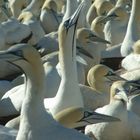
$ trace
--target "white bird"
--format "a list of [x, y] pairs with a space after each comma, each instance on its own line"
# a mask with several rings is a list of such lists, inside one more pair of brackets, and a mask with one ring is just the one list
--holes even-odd
[[76, 36], [75, 38], [76, 32], [76, 27], [79, 21], [79, 17], [81, 13], [81, 11], [85, 5], [85, 2], [84, 5], [78, 8], [75, 12], [71, 17], [64, 21], [60, 24], [58, 33], [59, 41], [59, 61], [61, 68], [61, 80], [59, 88], [55, 97], [53, 98], [45, 99], [44, 102], [45, 107], [48, 108], [52, 115], [54, 115], [58, 113], [64, 109], [75, 106], [76, 107], [83, 107], [83, 101], [79, 86], [78, 85], [77, 74], [76, 59]]
[[104, 0], [95, 0], [91, 6], [90, 7], [87, 13], [87, 14], [86, 18], [89, 25], [91, 25], [92, 21], [98, 16], [105, 16], [109, 11], [109, 10], [113, 8], [114, 6], [110, 1]]
[[133, 0], [132, 3], [132, 8], [128, 24], [127, 29], [127, 31], [121, 46], [121, 54], [122, 56], [126, 56], [132, 52], [132, 48], [134, 44], [138, 39], [139, 41], [140, 35], [139, 20], [140, 19], [139, 16], [139, 6], [137, 5], [140, 5], [140, 1], [138, 0]]
[[57, 5], [55, 1], [51, 0], [49, 1], [45, 1], [45, 3], [43, 5], [40, 16], [40, 21], [43, 28], [46, 34], [51, 33], [49, 32], [57, 31], [60, 23], [61, 23], [62, 19], [62, 14], [58, 14], [57, 11]]
[[87, 74], [90, 68], [97, 64], [99, 64], [101, 59], [101, 53], [104, 49], [105, 51], [105, 45], [103, 44], [108, 44], [109, 42], [101, 38], [94, 33], [94, 32], [87, 28], [79, 28], [77, 31], [77, 46], [82, 47], [90, 54], [91, 54], [91, 57], [81, 54], [83, 53], [79, 54], [85, 61], [86, 59], [86, 61], [88, 65], [84, 66], [85, 68], [85, 76], [87, 76]]
[[111, 42], [112, 43], [107, 46], [110, 47], [111, 47], [116, 45], [122, 43], [126, 33], [128, 21], [129, 19], [129, 15], [122, 5], [117, 5], [116, 3], [116, 6], [109, 11], [105, 19], [106, 21], [106, 18], [110, 18], [112, 19], [108, 21], [105, 25], [104, 29], [105, 39]]
[[103, 107], [96, 110], [98, 112], [103, 113], [117, 117], [121, 120], [120, 122], [108, 123], [102, 123], [90, 125], [86, 126], [85, 131], [86, 134], [90, 136], [94, 139], [94, 137], [99, 140], [122, 140], [126, 139], [129, 140], [136, 140], [140, 139], [140, 119], [137, 115], [132, 112], [127, 111], [127, 103], [128, 99], [126, 95], [127, 93], [128, 95], [129, 87], [127, 83], [123, 81], [118, 81], [114, 83], [113, 84], [111, 88], [111, 99], [109, 104]]
[[[1, 52], [0, 57], [0, 58], [13, 64], [23, 69], [23, 70], [26, 74], [27, 78], [26, 83], [26, 92], [22, 106], [21, 113], [21, 117], [20, 126], [16, 139], [19, 140], [25, 139], [32, 140], [36, 140], [41, 139], [39, 140], [44, 140], [47, 138], [51, 139], [49, 140], [59, 139], [64, 140], [62, 139], [79, 140], [77, 139], [84, 140], [88, 140], [89, 138], [78, 132], [74, 130], [68, 129], [63, 127], [50, 116], [46, 111], [44, 107], [43, 101], [44, 97], [44, 86], [45, 88], [44, 81], [44, 70], [42, 66], [42, 61], [41, 61], [39, 53], [32, 47], [28, 45], [23, 44], [19, 47], [20, 46], [15, 46], [14, 48], [10, 49], [7, 51]], [[3, 136], [6, 139], [11, 140], [13, 136], [13, 132], [12, 134], [8, 132]], [[4, 128], [8, 131], [9, 129]], [[0, 139], [4, 140], [2, 137]], [[53, 134], [55, 133], [56, 135]]]

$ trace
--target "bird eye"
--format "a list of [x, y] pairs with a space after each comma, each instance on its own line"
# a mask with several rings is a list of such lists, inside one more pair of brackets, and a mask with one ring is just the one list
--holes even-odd
[[116, 89], [115, 92], [116, 93], [120, 92], [120, 90], [118, 89]]
[[67, 29], [69, 24], [69, 20], [71, 19], [67, 19], [64, 23], [64, 25], [66, 28]]

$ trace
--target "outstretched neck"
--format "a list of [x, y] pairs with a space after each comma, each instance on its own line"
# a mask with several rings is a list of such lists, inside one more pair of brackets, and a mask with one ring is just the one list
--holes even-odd
[[42, 122], [38, 120], [40, 120], [46, 116], [46, 113], [43, 102], [44, 92], [44, 70], [42, 66], [41, 61], [40, 63], [33, 65], [28, 65], [28, 69], [25, 69], [24, 71], [26, 75], [26, 80], [25, 82], [26, 86], [25, 93], [25, 97], [22, 106], [21, 112], [21, 116], [19, 132], [17, 138], [17, 140], [23, 140], [28, 139], [29, 133], [30, 133], [35, 130], [32, 129], [36, 128], [38, 121], [41, 123]]

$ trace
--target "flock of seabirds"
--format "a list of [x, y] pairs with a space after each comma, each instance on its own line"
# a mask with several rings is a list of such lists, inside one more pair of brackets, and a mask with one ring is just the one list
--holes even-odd
[[140, 140], [140, 61], [140, 0], [6, 0], [8, 1], [0, 0], [0, 99], [0, 140]]

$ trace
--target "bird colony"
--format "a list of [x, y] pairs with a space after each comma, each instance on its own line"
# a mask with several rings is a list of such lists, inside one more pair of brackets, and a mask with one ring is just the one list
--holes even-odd
[[0, 0], [0, 140], [140, 140], [140, 25], [140, 0]]

